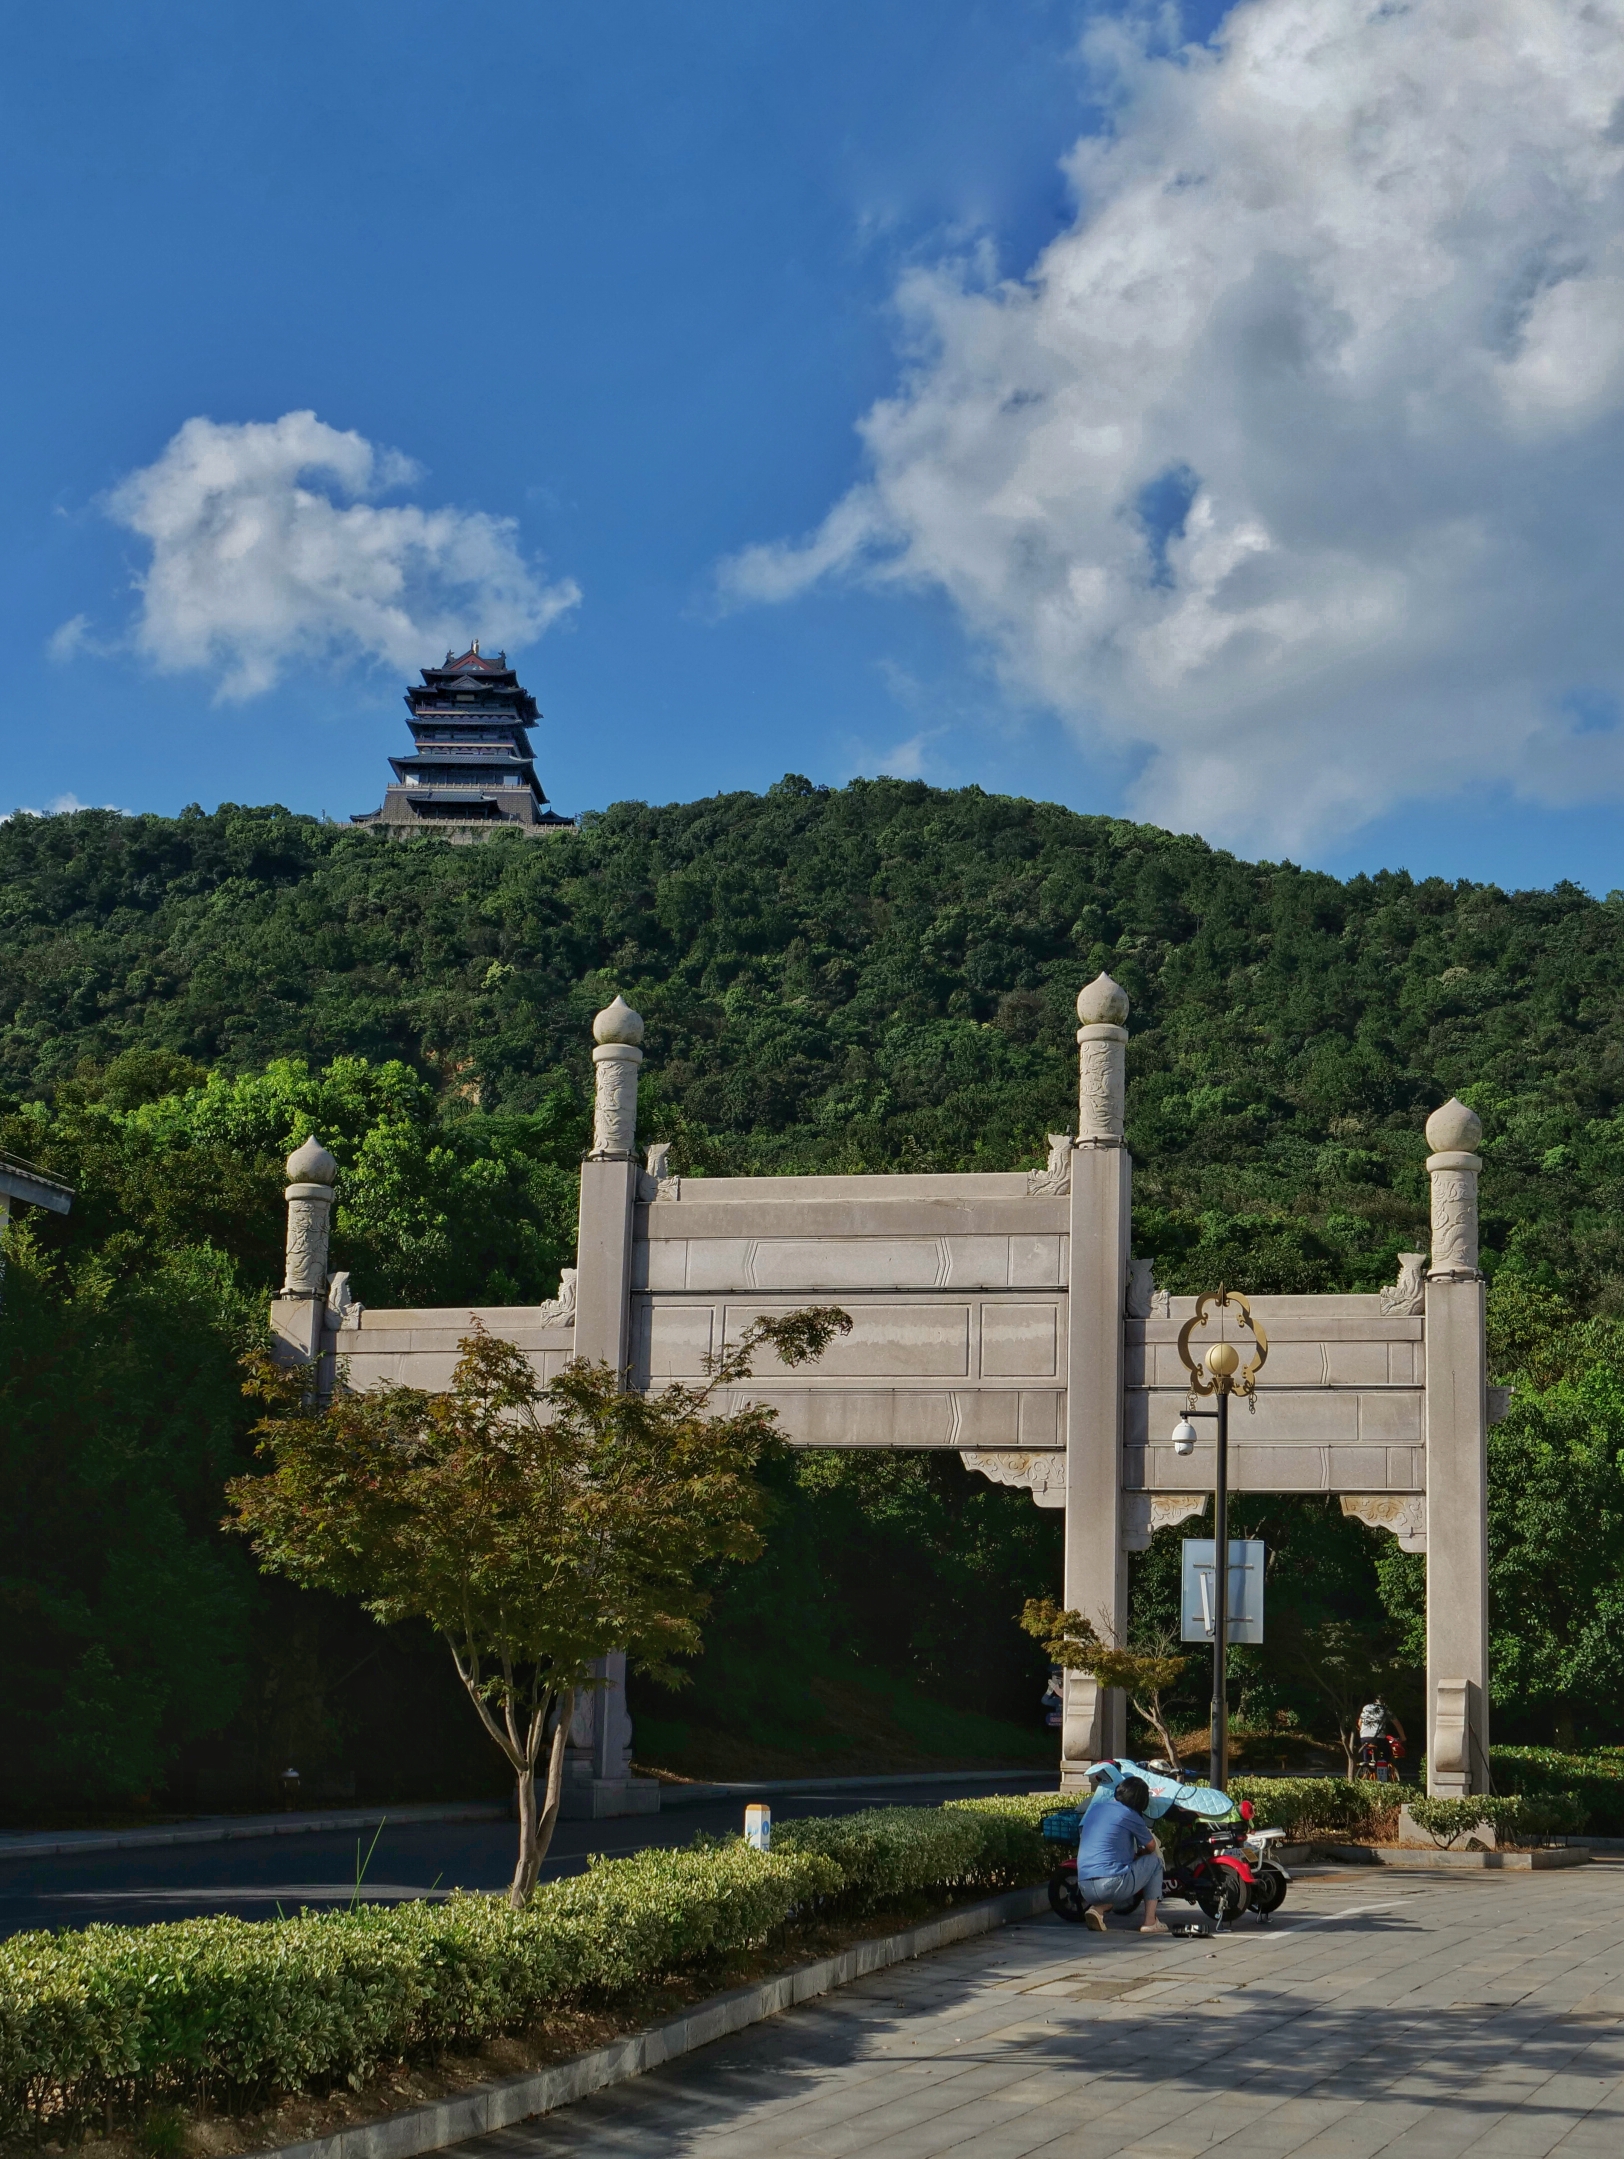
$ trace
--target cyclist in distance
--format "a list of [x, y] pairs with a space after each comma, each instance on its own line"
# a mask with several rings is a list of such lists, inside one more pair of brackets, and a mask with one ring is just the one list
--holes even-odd
[[1395, 1781], [1397, 1776], [1396, 1764], [1408, 1742], [1401, 1721], [1378, 1694], [1360, 1710], [1358, 1722], [1358, 1776], [1379, 1781]]

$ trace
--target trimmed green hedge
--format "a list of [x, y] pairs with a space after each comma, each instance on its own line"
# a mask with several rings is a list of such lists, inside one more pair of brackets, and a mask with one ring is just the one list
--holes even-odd
[[[1233, 1801], [1251, 1800], [1254, 1827], [1281, 1827], [1293, 1841], [1305, 1841], [1314, 1836], [1367, 1835], [1395, 1814], [1399, 1804], [1412, 1795], [1412, 1788], [1327, 1778], [1233, 1778], [1228, 1787]], [[943, 1812], [960, 1809], [999, 1814], [1035, 1829], [1043, 1816], [1059, 1805], [1086, 1804], [1086, 1792], [1063, 1795], [1045, 1794], [950, 1802]]]
[[1034, 1819], [1007, 1801], [986, 1806], [886, 1810], [781, 1825], [766, 1855], [733, 1840], [645, 1851], [542, 1887], [525, 1913], [513, 1913], [501, 1897], [476, 1895], [251, 1923], [228, 1917], [17, 1936], [0, 1943], [0, 2130], [63, 2133], [178, 2098], [241, 2111], [289, 2091], [363, 2082], [376, 2066], [523, 2027], [552, 2006], [610, 1999], [640, 1984], [763, 1946], [796, 1917], [872, 1907], [926, 1892], [993, 1889], [1041, 1879], [1046, 1866]]
[[1553, 1835], [1571, 1835], [1585, 1828], [1586, 1808], [1576, 1794], [1556, 1793], [1543, 1796], [1512, 1795], [1446, 1799], [1411, 1798], [1407, 1803], [1412, 1818], [1440, 1848], [1450, 1848], [1484, 1822], [1493, 1829], [1500, 1844], [1526, 1844]]
[[1554, 1748], [1493, 1746], [1489, 1754], [1495, 1784], [1504, 1793], [1546, 1797], [1570, 1795], [1579, 1801], [1587, 1814], [1589, 1830], [1598, 1835], [1624, 1835], [1624, 1749], [1608, 1748], [1585, 1754], [1565, 1753]]
[[1387, 1826], [1396, 1816], [1397, 1808], [1417, 1795], [1415, 1787], [1333, 1778], [1232, 1778], [1231, 1797], [1252, 1802], [1254, 1827], [1280, 1827], [1294, 1843], [1318, 1838], [1368, 1836]]
[[932, 1891], [985, 1890], [1017, 1886], [1045, 1878], [1048, 1863], [1036, 1828], [1038, 1817], [1058, 1804], [1052, 1793], [1038, 1803], [1005, 1801], [948, 1803], [945, 1807], [877, 1808], [841, 1817], [807, 1819], [774, 1826], [774, 1851], [821, 1855], [838, 1866], [846, 1884], [840, 1900], [848, 1909], [863, 1911]]

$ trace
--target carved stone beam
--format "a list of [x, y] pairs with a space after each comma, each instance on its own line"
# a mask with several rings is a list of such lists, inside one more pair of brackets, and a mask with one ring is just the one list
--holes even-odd
[[1124, 1494], [1123, 1525], [1123, 1548], [1131, 1553], [1148, 1549], [1155, 1532], [1205, 1512], [1209, 1494], [1154, 1493], [1130, 1491]]
[[1424, 1310], [1425, 1290], [1428, 1256], [1424, 1253], [1400, 1253], [1398, 1257], [1400, 1273], [1396, 1283], [1384, 1286], [1379, 1293], [1380, 1310], [1387, 1316], [1416, 1316]]
[[1050, 1195], [1063, 1196], [1069, 1194], [1071, 1179], [1071, 1155], [1075, 1144], [1069, 1134], [1048, 1134], [1048, 1159], [1044, 1169], [1027, 1171], [1027, 1194], [1031, 1197]]
[[1040, 1507], [1062, 1508], [1066, 1498], [1066, 1459], [1063, 1451], [1024, 1452], [987, 1450], [961, 1450], [961, 1460], [968, 1469], [981, 1473], [995, 1483], [1027, 1489]]
[[535, 1323], [541, 1327], [573, 1325], [576, 1317], [578, 1273], [577, 1268], [563, 1268], [561, 1272], [560, 1289], [556, 1298], [537, 1307]]
[[[988, 1477], [989, 1481], [1030, 1491], [1037, 1506], [1052, 1508], [1064, 1507], [1067, 1490], [1066, 1461], [1063, 1451], [959, 1450], [964, 1467]], [[1204, 1512], [1209, 1495], [1131, 1492], [1124, 1494], [1123, 1550], [1132, 1551], [1146, 1550], [1155, 1531]]]
[[1405, 1551], [1423, 1553], [1427, 1550], [1426, 1521], [1426, 1496], [1419, 1493], [1384, 1493], [1364, 1495], [1342, 1495], [1341, 1506], [1344, 1516], [1361, 1521], [1367, 1526], [1391, 1532]]
[[670, 1142], [657, 1142], [647, 1148], [645, 1169], [639, 1173], [638, 1195], [639, 1202], [674, 1201], [680, 1198], [681, 1179], [669, 1171]]
[[1126, 1303], [1126, 1316], [1131, 1319], [1169, 1318], [1171, 1314], [1170, 1293], [1157, 1287], [1154, 1278], [1154, 1264], [1153, 1260], [1130, 1258]]

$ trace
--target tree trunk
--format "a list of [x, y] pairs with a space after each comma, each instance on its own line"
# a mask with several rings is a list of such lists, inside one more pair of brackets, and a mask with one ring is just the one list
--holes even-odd
[[530, 1902], [557, 1823], [562, 1794], [562, 1773], [574, 1703], [574, 1690], [567, 1690], [556, 1700], [543, 1799], [538, 1809], [535, 1760], [517, 1770], [517, 1801], [519, 1821], [519, 1846], [515, 1872], [507, 1895], [511, 1908], [522, 1911]]
[[519, 1770], [517, 1776], [517, 1805], [519, 1821], [519, 1838], [517, 1862], [508, 1894], [509, 1905], [516, 1910], [523, 1910], [528, 1904], [535, 1888], [542, 1852], [539, 1847], [534, 1764], [529, 1764]]
[[568, 1689], [559, 1697], [549, 1753], [545, 1792], [540, 1808], [537, 1832], [538, 1862], [546, 1856], [558, 1819], [562, 1794], [562, 1776], [569, 1733], [573, 1719], [575, 1689]]
[[1177, 1743], [1170, 1732], [1159, 1694], [1152, 1696], [1148, 1704], [1135, 1699], [1132, 1705], [1144, 1722], [1150, 1726], [1161, 1743], [1163, 1758], [1171, 1764], [1176, 1774], [1181, 1770], [1181, 1759]]

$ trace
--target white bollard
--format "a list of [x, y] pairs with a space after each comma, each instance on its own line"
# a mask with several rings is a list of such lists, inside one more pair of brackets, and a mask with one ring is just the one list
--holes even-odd
[[745, 1810], [744, 1838], [751, 1848], [764, 1852], [769, 1851], [771, 1843], [771, 1811], [769, 1805], [751, 1804]]

